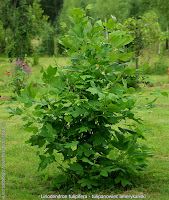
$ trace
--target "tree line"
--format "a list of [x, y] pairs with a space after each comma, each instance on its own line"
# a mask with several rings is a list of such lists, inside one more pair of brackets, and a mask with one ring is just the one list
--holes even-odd
[[[23, 57], [25, 54], [32, 55], [37, 53], [43, 55], [43, 54], [52, 55], [55, 53], [62, 53], [62, 46], [57, 43], [57, 38], [59, 38], [68, 31], [71, 19], [67, 16], [70, 15], [70, 10], [75, 7], [85, 8], [89, 3], [93, 9], [89, 9], [87, 14], [92, 18], [106, 22], [112, 16], [116, 18], [119, 25], [119, 28], [129, 32], [135, 38], [134, 42], [129, 48], [134, 48], [137, 58], [140, 54], [140, 50], [151, 43], [151, 44], [159, 42], [159, 51], [162, 43], [165, 48], [168, 49], [168, 30], [169, 8], [168, 10], [169, 0], [161, 1], [163, 0], [112, 0], [85, 0], [87, 1], [79, 0], [47, 0], [49, 1], [41, 0], [1, 0], [0, 9], [0, 53], [8, 56], [9, 57]], [[66, 28], [61, 28], [60, 23], [64, 23], [68, 24]]]

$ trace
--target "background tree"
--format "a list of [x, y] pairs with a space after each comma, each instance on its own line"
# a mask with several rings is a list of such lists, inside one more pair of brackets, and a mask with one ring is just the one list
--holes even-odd
[[158, 41], [158, 42], [162, 42], [164, 38], [160, 28], [160, 26], [157, 20], [157, 17], [155, 13], [147, 13], [139, 19], [131, 18], [126, 19], [124, 24], [123, 26], [124, 30], [125, 30], [131, 34], [134, 38], [134, 41], [133, 41], [131, 46], [129, 47], [135, 52], [136, 62], [136, 69], [138, 69], [138, 65], [139, 57], [141, 54], [142, 49], [148, 46], [149, 45], [151, 45]]
[[139, 18], [140, 14], [140, 1], [138, 0], [130, 0], [129, 3], [129, 12], [128, 16], [131, 17]]
[[166, 40], [166, 49], [169, 49], [169, 32], [168, 28], [169, 14], [169, 0], [161, 1], [163, 0], [157, 0], [155, 1], [156, 9], [157, 9], [160, 16], [161, 20], [164, 20], [164, 25], [166, 32], [166, 37], [167, 35]]
[[169, 47], [168, 41], [169, 35], [168, 29], [169, 13], [169, 0], [164, 0], [166, 1], [160, 0], [151, 0], [153, 1], [147, 0], [140, 0], [140, 4], [141, 12], [142, 13], [150, 11], [155, 11], [158, 15], [158, 20], [163, 31], [166, 31], [166, 49], [168, 49]]
[[11, 6], [11, 4], [10, 0], [2, 0], [0, 4], [0, 15], [1, 37], [0, 35], [1, 39], [1, 43], [0, 50], [1, 54], [3, 52], [4, 54], [7, 45], [8, 45], [10, 41], [8, 38], [7, 40], [8, 36], [9, 34], [11, 38], [11, 35], [8, 33], [11, 33], [12, 28], [13, 30], [14, 25], [13, 18], [14, 20], [13, 10]]
[[14, 27], [12, 28], [13, 34], [12, 42], [11, 43], [7, 50], [9, 58], [10, 57], [14, 57], [22, 59], [24, 59], [25, 55], [31, 52], [31, 40], [40, 30], [47, 19], [47, 17], [43, 16], [43, 11], [40, 7], [39, 0], [34, 1], [32, 6], [28, 5], [27, 6], [26, 0], [21, 0], [18, 5], [16, 0], [14, 6], [16, 6], [16, 7], [13, 12], [14, 12], [14, 20], [13, 18], [14, 23]]
[[123, 21], [128, 15], [128, 1], [118, 0], [93, 0], [92, 2], [89, 0], [84, 1], [82, 0], [65, 0], [63, 3], [63, 8], [60, 14], [59, 18], [59, 22], [63, 22], [62, 21], [66, 23], [68, 22], [70, 23], [68, 16], [70, 14], [70, 10], [74, 7], [80, 7], [84, 9], [88, 4], [91, 4], [92, 8], [92, 9], [87, 11], [87, 14], [90, 14], [90, 16], [96, 19], [102, 19], [100, 20], [104, 21], [112, 16], [110, 15], [112, 15], [119, 19], [121, 21]]

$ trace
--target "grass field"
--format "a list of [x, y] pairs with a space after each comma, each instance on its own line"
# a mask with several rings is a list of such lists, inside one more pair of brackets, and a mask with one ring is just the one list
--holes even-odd
[[[42, 172], [37, 172], [39, 161], [38, 157], [36, 154], [36, 148], [25, 144], [25, 140], [29, 139], [30, 133], [26, 132], [21, 129], [22, 123], [18, 117], [8, 119], [9, 115], [6, 106], [17, 107], [17, 102], [8, 101], [7, 104], [0, 105], [0, 123], [5, 122], [5, 132], [6, 142], [5, 157], [6, 161], [5, 170], [6, 175], [5, 178], [6, 183], [5, 188], [6, 200], [36, 200], [41, 199], [40, 194], [59, 194], [59, 192], [51, 191], [50, 186], [50, 179], [44, 174], [49, 174], [49, 177], [53, 177], [59, 173], [56, 163], [49, 166]], [[149, 164], [147, 170], [141, 173], [139, 177], [136, 177], [136, 186], [127, 191], [112, 191], [111, 194], [124, 194], [128, 195], [137, 194], [145, 194], [147, 200], [169, 200], [169, 97], [160, 96], [155, 103], [155, 107], [151, 109], [138, 110], [136, 115], [144, 120], [143, 126], [139, 125], [143, 131], [148, 130], [145, 134], [147, 139], [146, 143], [151, 149], [155, 157], [149, 159]], [[157, 88], [159, 88], [163, 91], [169, 92], [168, 77], [166, 76], [151, 76], [154, 80], [154, 87], [147, 87], [143, 89], [144, 96], [146, 96]], [[8, 88], [4, 88], [3, 84], [7, 79], [5, 71], [10, 69], [10, 64], [8, 63], [6, 58], [0, 58], [0, 73], [2, 77], [0, 77], [0, 96], [8, 96], [12, 93], [8, 92]], [[54, 65], [54, 60], [51, 58], [40, 58], [40, 65], [32, 67], [33, 74], [32, 79], [35, 75], [39, 76], [40, 69], [42, 65], [46, 68], [50, 64]], [[67, 61], [65, 58], [58, 58], [58, 65], [65, 65]], [[63, 159], [59, 157], [57, 159], [60, 163]], [[144, 100], [140, 100], [142, 104]], [[101, 194], [105, 194], [102, 190]]]

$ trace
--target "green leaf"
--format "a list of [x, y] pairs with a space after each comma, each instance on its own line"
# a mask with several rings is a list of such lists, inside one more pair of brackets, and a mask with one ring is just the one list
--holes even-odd
[[75, 106], [75, 110], [69, 113], [74, 117], [77, 118], [78, 116], [88, 114], [87, 110], [83, 108], [81, 108], [77, 106]]
[[12, 114], [16, 114], [16, 113], [15, 109], [14, 109], [9, 106], [5, 108], [11, 112], [8, 113]]
[[129, 88], [128, 89], [128, 93], [133, 94], [135, 92], [135, 88], [131, 87]]
[[125, 91], [127, 91], [127, 81], [126, 80], [122, 78], [122, 81]]
[[128, 44], [132, 41], [133, 41], [133, 38], [131, 36], [125, 35], [124, 36], [124, 32], [122, 32], [118, 31], [117, 33], [115, 32], [112, 34], [110, 34], [109, 40], [114, 47], [118, 48]]
[[95, 88], [89, 87], [91, 88], [89, 88], [85, 91], [88, 91], [92, 93], [94, 95], [98, 93], [98, 90]]
[[78, 155], [81, 156], [82, 156], [82, 153], [84, 153], [84, 155], [88, 157], [92, 154], [95, 154], [96, 152], [92, 150], [91, 151], [92, 145], [86, 143], [84, 144], [79, 146], [77, 150]]
[[5, 101], [1, 101], [3, 102], [0, 102], [0, 106], [1, 105], [5, 104]]
[[[128, 53], [120, 54], [119, 59], [123, 61], [127, 61], [130, 56], [132, 56], [133, 53], [132, 52]], [[127, 72], [128, 74], [129, 72], [130, 70], [130, 73], [136, 71], [133, 69], [126, 68], [128, 69]]]
[[47, 68], [47, 72], [48, 78], [54, 77], [54, 75], [55, 75], [57, 71], [57, 67], [53, 68], [51, 65]]
[[92, 9], [92, 4], [88, 4], [86, 7], [86, 10], [88, 10]]
[[33, 87], [33, 83], [29, 83], [31, 84], [27, 87], [27, 90], [25, 89], [27, 92], [29, 99], [34, 99], [36, 95], [37, 91], [37, 90], [38, 89]]
[[115, 178], [114, 182], [115, 180], [115, 184], [117, 184], [121, 181], [121, 177], [116, 177], [118, 178]]
[[66, 82], [59, 76], [55, 76], [57, 77], [53, 77], [53, 78], [49, 80], [49, 84], [54, 87], [58, 89], [59, 91], [63, 91], [64, 90], [66, 86]]
[[114, 63], [108, 67], [105, 71], [105, 73], [107, 73], [120, 72], [125, 71], [125, 68], [123, 66], [116, 63]]
[[121, 183], [124, 188], [126, 185], [131, 185], [131, 182], [130, 182], [125, 179], [122, 179], [121, 177]]
[[121, 119], [125, 119], [124, 118], [123, 116], [113, 116], [107, 119], [108, 121], [109, 122], [113, 124], [114, 124], [118, 123]]
[[28, 117], [23, 117], [22, 120], [24, 121], [28, 120]]
[[108, 172], [106, 170], [102, 170], [100, 174], [101, 175], [105, 177], [108, 177]]
[[44, 114], [43, 110], [38, 110], [36, 111], [32, 111], [33, 116], [38, 117], [42, 117]]
[[67, 115], [65, 116], [64, 117], [65, 121], [69, 123], [73, 121], [72, 117], [68, 115]]
[[60, 24], [62, 28], [65, 28], [66, 27], [66, 23], [65, 22], [61, 22]]
[[123, 140], [125, 139], [124, 135], [117, 131], [115, 131], [116, 136], [121, 144], [122, 148], [123, 146]]
[[87, 14], [81, 9], [79, 8], [75, 8], [71, 10], [72, 15], [79, 18], [80, 19]]
[[93, 186], [98, 186], [98, 183], [94, 181], [83, 178], [82, 179], [77, 182], [80, 183], [81, 183], [81, 187], [83, 187], [87, 186], [89, 190], [90, 189], [91, 189], [93, 184]]
[[93, 78], [93, 76], [89, 75], [81, 75], [83, 76], [79, 76], [84, 80]]
[[36, 132], [38, 132], [38, 128], [36, 127], [28, 127], [24, 129], [28, 132], [38, 133]]
[[88, 158], [84, 157], [83, 159], [82, 157], [82, 161], [90, 164], [90, 165], [94, 165], [95, 164], [91, 162]]
[[115, 16], [111, 15], [111, 19], [115, 22], [117, 21], [117, 18]]
[[74, 164], [69, 164], [70, 168], [70, 170], [75, 171], [76, 171], [77, 174], [82, 175], [83, 175], [83, 167], [78, 163], [72, 163]]
[[69, 147], [73, 148], [71, 147], [77, 147], [77, 144], [80, 142], [76, 141], [74, 141], [65, 145], [65, 148], [71, 148]]
[[32, 106], [32, 101], [31, 101], [24, 103], [24, 107], [28, 108]]
[[106, 26], [108, 29], [114, 28], [116, 20], [114, 19], [116, 19], [113, 15], [112, 18], [109, 19]]
[[86, 132], [90, 130], [88, 127], [83, 126], [79, 128], [76, 130], [80, 130], [77, 132], [81, 133], [82, 132]]
[[118, 106], [114, 104], [109, 104], [107, 108], [108, 111], [113, 112], [120, 112], [121, 108]]
[[162, 95], [168, 97], [168, 93], [166, 92], [161, 92]]
[[137, 134], [137, 132], [133, 130], [129, 129], [125, 129], [125, 128], [118, 127], [119, 130], [123, 133], [129, 132], [131, 134]]
[[96, 135], [95, 140], [94, 138], [93, 145], [96, 146], [101, 144], [105, 144], [105, 141], [104, 137], [100, 136], [101, 135]]
[[39, 165], [39, 171], [40, 169], [43, 170], [47, 167], [47, 165], [55, 161], [55, 156], [53, 155], [51, 155], [47, 157], [43, 155], [39, 155], [39, 157], [41, 161]]
[[16, 110], [16, 114], [19, 115], [20, 115], [24, 112], [19, 108], [17, 106]]

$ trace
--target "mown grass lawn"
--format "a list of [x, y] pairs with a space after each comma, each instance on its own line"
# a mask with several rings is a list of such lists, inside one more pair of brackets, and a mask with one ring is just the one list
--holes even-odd
[[[16, 107], [18, 102], [12, 101], [7, 101], [8, 104], [0, 105], [0, 123], [5, 122], [6, 124], [5, 131], [6, 129], [6, 148], [5, 154], [6, 164], [5, 168], [6, 176], [6, 200], [36, 200], [41, 199], [40, 194], [58, 194], [60, 192], [52, 191], [50, 187], [50, 179], [44, 174], [48, 174], [50, 178], [55, 176], [60, 172], [57, 168], [58, 164], [56, 163], [49, 166], [42, 172], [37, 171], [39, 162], [39, 158], [36, 154], [36, 148], [24, 143], [29, 139], [31, 133], [26, 132], [20, 128], [23, 122], [17, 117], [15, 117], [8, 119], [9, 114], [6, 108], [7, 106]], [[169, 97], [160, 96], [155, 103], [155, 107], [151, 109], [146, 109], [138, 110], [136, 115], [144, 120], [144, 124], [139, 126], [144, 132], [147, 128], [146, 137], [147, 139], [146, 143], [154, 154], [154, 157], [149, 159], [149, 164], [147, 170], [141, 173], [139, 177], [136, 177], [136, 185], [131, 189], [127, 191], [111, 191], [111, 194], [124, 194], [128, 195], [137, 194], [145, 194], [148, 200], [169, 200], [169, 121]], [[8, 89], [3, 87], [4, 81], [6, 81], [5, 72], [10, 66], [6, 58], [0, 58], [0, 72], [2, 81], [0, 83], [1, 88], [0, 93], [1, 96], [8, 96], [11, 94]], [[39, 65], [32, 68], [33, 74], [32, 79], [35, 75], [39, 76], [40, 68], [43, 64], [46, 68], [50, 64], [54, 65], [54, 60], [50, 58], [41, 58]], [[145, 88], [143, 91], [145, 97], [150, 92], [152, 92], [156, 87], [151, 88]], [[169, 92], [169, 85], [160, 85], [162, 91]], [[67, 60], [59, 57], [58, 62], [64, 66]], [[57, 155], [57, 161], [62, 163], [62, 158]], [[158, 81], [164, 77], [157, 76]], [[103, 191], [100, 191], [100, 194], [108, 194]], [[142, 104], [144, 100], [140, 100]]]

